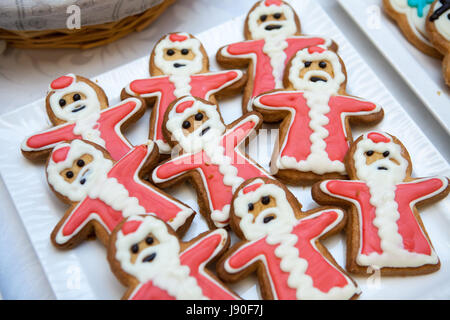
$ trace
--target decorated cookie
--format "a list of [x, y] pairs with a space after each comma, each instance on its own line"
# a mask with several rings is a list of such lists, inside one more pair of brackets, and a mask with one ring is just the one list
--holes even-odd
[[251, 110], [251, 99], [265, 92], [275, 89], [283, 88], [283, 76], [285, 65], [296, 52], [307, 47], [317, 45], [325, 45], [337, 50], [337, 45], [327, 38], [303, 36], [300, 33], [300, 24], [298, 16], [288, 3], [278, 0], [258, 1], [250, 11], [245, 21], [245, 27], [244, 34], [246, 41], [230, 44], [219, 49], [216, 56], [217, 62], [226, 68], [247, 67], [248, 73], [248, 80], [244, 92], [242, 108], [244, 114]]
[[249, 113], [229, 125], [224, 124], [217, 105], [198, 98], [190, 97], [185, 97], [177, 100], [169, 107], [165, 115], [163, 131], [167, 141], [181, 150], [181, 154], [155, 168], [152, 174], [153, 182], [162, 187], [167, 187], [183, 180], [189, 179], [197, 190], [200, 212], [205, 216], [210, 227], [222, 227], [228, 224], [229, 209], [233, 193], [244, 180], [254, 177], [270, 175], [238, 148], [249, 136], [256, 133], [262, 122], [259, 114], [255, 112]]
[[443, 64], [443, 72], [445, 81], [448, 87], [450, 84], [450, 0], [436, 0], [433, 4], [429, 13], [427, 24], [427, 30], [430, 36], [432, 42], [437, 49], [444, 55]]
[[217, 97], [234, 94], [240, 92], [246, 80], [242, 71], [237, 70], [210, 72], [208, 56], [201, 42], [193, 36], [187, 33], [171, 33], [161, 38], [154, 48], [150, 58], [150, 72], [151, 78], [136, 80], [130, 83], [122, 92], [122, 98], [131, 96], [142, 97], [153, 107], [150, 123], [150, 131], [149, 138], [157, 143], [161, 153], [170, 154], [170, 145], [165, 141], [162, 131], [164, 115], [170, 103], [183, 96], [190, 95], [205, 99], [215, 103]]
[[434, 0], [383, 0], [383, 6], [385, 11], [397, 24], [408, 41], [418, 49], [428, 55], [437, 58], [441, 58], [441, 54], [434, 47], [429, 39], [429, 35], [426, 30], [426, 18], [430, 9], [430, 6]]
[[118, 225], [112, 234], [108, 249], [108, 258], [112, 271], [128, 289], [122, 299], [136, 300], [235, 300], [240, 298], [234, 293], [223, 285], [206, 266], [217, 259], [229, 246], [229, 240], [227, 232], [222, 229], [204, 233], [189, 242], [181, 242], [173, 230], [163, 221], [152, 215], [130, 217]]
[[337, 264], [326, 248], [321, 244], [320, 240], [337, 232], [345, 225], [344, 211], [330, 207], [324, 207], [305, 212], [301, 211], [301, 205], [291, 192], [280, 182], [265, 178], [256, 178], [244, 182], [234, 195], [231, 210], [230, 225], [241, 240], [226, 253], [217, 266], [218, 275], [226, 281], [236, 282], [253, 272], [257, 273], [263, 299], [293, 300], [300, 299], [350, 299], [359, 297], [360, 291], [356, 283]]
[[346, 159], [347, 170], [351, 180], [328, 180], [315, 184], [312, 191], [314, 199], [319, 203], [347, 206], [350, 214], [347, 229], [347, 271], [368, 276], [368, 268], [379, 269], [383, 275], [410, 275], [430, 273], [440, 269], [440, 262], [421, 220], [417, 206], [433, 202], [446, 196], [449, 192], [449, 181], [446, 177], [423, 178], [411, 178], [412, 164], [408, 152], [398, 139], [388, 134], [379, 132], [370, 132], [357, 139], [352, 145]]
[[284, 80], [285, 90], [276, 90], [256, 97], [253, 101], [253, 108], [262, 114], [265, 122], [281, 122], [278, 143], [274, 150], [271, 163], [271, 172], [284, 181], [293, 184], [297, 184], [332, 177], [343, 178], [346, 174], [344, 158], [352, 141], [350, 123], [376, 123], [383, 118], [383, 111], [381, 107], [371, 102], [348, 95], [345, 90], [346, 86], [346, 73], [344, 64], [336, 53], [320, 47], [311, 47], [300, 51], [288, 63]]
[[46, 100], [46, 110], [53, 127], [44, 131], [26, 138], [23, 142], [21, 148], [23, 155], [30, 159], [46, 159], [54, 146], [61, 142], [76, 139], [81, 139], [95, 143], [105, 148], [114, 160], [118, 160], [131, 150], [132, 146], [122, 134], [121, 130], [140, 118], [145, 113], [145, 106], [140, 99], [133, 98], [127, 99], [112, 107], [108, 107], [108, 100], [103, 90], [93, 82], [80, 76], [69, 74], [52, 81]]
[[126, 217], [137, 214], [153, 213], [168, 223], [181, 234], [187, 230], [194, 216], [193, 210], [144, 180], [143, 177], [149, 174], [150, 168], [157, 163], [159, 154], [156, 145], [149, 141], [148, 145], [142, 145], [135, 147], [117, 162], [113, 161], [108, 152], [99, 146], [82, 140], [60, 143], [54, 149], [47, 163], [47, 179], [51, 188], [59, 198], [70, 205], [64, 216], [52, 232], [51, 238], [54, 245], [60, 248], [71, 248], [94, 233], [105, 245], [113, 229]]

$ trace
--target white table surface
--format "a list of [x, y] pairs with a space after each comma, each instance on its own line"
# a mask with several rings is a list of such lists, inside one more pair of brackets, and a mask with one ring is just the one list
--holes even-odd
[[[196, 34], [247, 12], [253, 4], [253, 0], [178, 0], [152, 26], [140, 33], [136, 33], [109, 45], [85, 51], [73, 50], [23, 50], [8, 48], [0, 57], [0, 115], [43, 97], [50, 82], [56, 77], [70, 72], [90, 77], [102, 73], [140, 57], [149, 55], [154, 43], [165, 33], [176, 31], [185, 31]], [[6, 191], [3, 181], [0, 178], [0, 291], [4, 299], [54, 299], [54, 295], [14, 207]], [[449, 137], [429, 113], [422, 103], [340, 7], [335, 0], [291, 0], [295, 1], [318, 1], [341, 29], [353, 42], [355, 47], [373, 69], [378, 71], [378, 76], [424, 132], [435, 144], [448, 162], [450, 158]]]

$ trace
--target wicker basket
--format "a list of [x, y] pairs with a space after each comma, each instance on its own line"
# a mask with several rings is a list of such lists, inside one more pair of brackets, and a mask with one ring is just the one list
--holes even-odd
[[6, 40], [9, 45], [19, 48], [30, 48], [34, 49], [53, 48], [72, 48], [87, 49], [107, 44], [115, 41], [134, 31], [141, 31], [150, 24], [172, 4], [176, 0], [164, 0], [163, 2], [139, 14], [130, 16], [118, 21], [101, 24], [97, 25], [85, 26], [77, 30], [62, 29], [37, 31], [24, 31], [8, 30], [0, 28], [0, 39]]

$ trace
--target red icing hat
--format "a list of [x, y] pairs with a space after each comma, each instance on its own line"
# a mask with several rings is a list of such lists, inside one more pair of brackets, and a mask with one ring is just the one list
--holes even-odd
[[391, 139], [385, 135], [381, 133], [377, 132], [372, 132], [368, 134], [367, 133], [367, 138], [371, 140], [375, 143], [379, 143], [384, 142], [382, 143], [387, 143], [391, 142]]
[[284, 1], [278, 0], [265, 0], [265, 2], [264, 3], [266, 7], [267, 5], [267, 7], [271, 5], [281, 6], [283, 2]]
[[52, 160], [56, 163], [64, 161], [66, 159], [68, 154], [70, 150], [70, 146], [66, 146], [58, 149], [55, 149], [52, 155]]
[[308, 52], [311, 54], [316, 53], [322, 53], [326, 51], [327, 50], [321, 47], [315, 46], [313, 46], [308, 48]]
[[52, 82], [50, 86], [52, 89], [56, 90], [65, 88], [71, 85], [75, 80], [75, 78], [71, 76], [62, 76], [52, 81]]
[[132, 220], [128, 221], [126, 221], [122, 226], [121, 230], [124, 235], [127, 235], [136, 231], [142, 223], [142, 221]]
[[170, 41], [175, 42], [181, 42], [187, 40], [189, 37], [186, 35], [174, 33], [172, 34], [170, 34], [169, 37]]
[[252, 192], [256, 190], [264, 184], [262, 183], [257, 183], [253, 184], [244, 188], [243, 190], [243, 194], [246, 194]]
[[193, 100], [190, 100], [182, 102], [181, 103], [177, 105], [176, 110], [177, 113], [182, 113], [187, 109], [191, 107], [194, 103], [194, 101]]

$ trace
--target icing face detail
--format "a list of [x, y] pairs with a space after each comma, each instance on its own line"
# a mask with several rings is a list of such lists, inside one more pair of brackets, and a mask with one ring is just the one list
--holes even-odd
[[[390, 139], [385, 141], [375, 142], [368, 137], [367, 137], [358, 143], [353, 159], [355, 164], [356, 174], [359, 179], [368, 183], [387, 185], [387, 183], [394, 184], [401, 183], [405, 178], [408, 165], [408, 161], [402, 154], [401, 146], [395, 143]], [[382, 133], [375, 133], [380, 135]]]
[[123, 270], [136, 278], [141, 282], [145, 282], [156, 278], [162, 272], [172, 270], [180, 267], [179, 255], [180, 249], [179, 242], [176, 236], [170, 234], [165, 223], [158, 219], [151, 216], [145, 218], [141, 217], [133, 217], [127, 220], [124, 226], [128, 223], [132, 223], [135, 221], [139, 224], [137, 229], [131, 233], [127, 233], [124, 229], [117, 234], [116, 247], [116, 258], [120, 263]]
[[[48, 179], [49, 184], [60, 194], [75, 202], [80, 201], [87, 196], [90, 190], [97, 184], [105, 179], [108, 171], [111, 169], [113, 164], [111, 160], [104, 158], [103, 153], [91, 145], [80, 140], [75, 140], [68, 144], [64, 143], [55, 148], [49, 161], [47, 169]], [[64, 157], [57, 156], [65, 150], [68, 150]]]
[[225, 127], [221, 119], [218, 111], [216, 105], [206, 104], [196, 99], [192, 104], [191, 98], [186, 98], [186, 103], [188, 103], [189, 107], [183, 110], [176, 108], [171, 110], [166, 126], [172, 135], [175, 141], [178, 141], [183, 150], [190, 153], [198, 152], [207, 144], [213, 141], [216, 142], [225, 131]]
[[73, 81], [68, 86], [57, 89], [49, 88], [54, 91], [51, 95], [49, 99], [51, 109], [56, 118], [66, 121], [76, 121], [87, 117], [93, 114], [99, 113], [101, 109], [99, 99], [95, 90], [88, 84], [82, 81], [77, 81], [75, 75], [68, 75], [67, 78], [72, 77]]
[[166, 75], [178, 75], [183, 76], [196, 74], [202, 71], [205, 57], [203, 55], [201, 51], [201, 42], [195, 38], [191, 38], [188, 34], [181, 33], [179, 34], [170, 34], [158, 43], [154, 51], [155, 52], [154, 61], [155, 65]]
[[436, 28], [440, 35], [444, 37], [448, 41], [450, 41], [450, 1], [446, 0], [441, 0], [436, 4], [434, 13], [430, 17], [430, 21], [434, 22]]
[[268, 5], [264, 0], [249, 14], [248, 23], [248, 29], [253, 39], [263, 39], [275, 37], [281, 37], [285, 38], [293, 35], [298, 31], [295, 19], [295, 14], [291, 7], [281, 2], [276, 4], [272, 4]]
[[296, 90], [315, 91], [326, 92], [329, 94], [338, 92], [340, 87], [345, 80], [345, 76], [342, 70], [342, 66], [337, 56], [334, 52], [323, 49], [319, 47], [314, 47], [299, 51], [292, 61], [289, 73], [289, 81]]
[[[239, 195], [234, 202], [235, 213], [241, 220], [239, 224], [242, 231], [247, 240], [255, 240], [269, 235], [270, 234], [289, 231], [296, 222], [296, 218], [291, 206], [287, 200], [285, 192], [279, 187], [273, 184], [263, 184], [255, 190], [246, 193], [247, 187], [240, 191]], [[257, 179], [251, 186], [262, 183], [262, 180]]]

